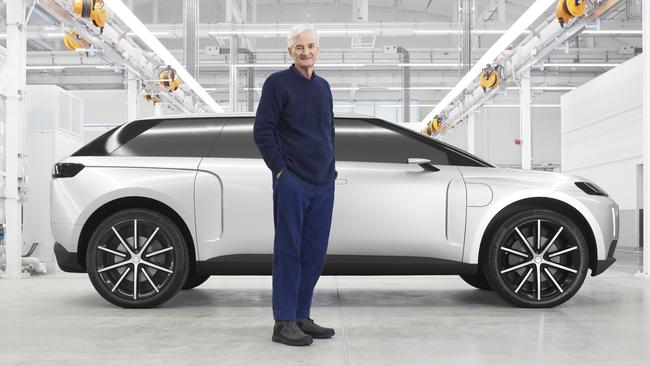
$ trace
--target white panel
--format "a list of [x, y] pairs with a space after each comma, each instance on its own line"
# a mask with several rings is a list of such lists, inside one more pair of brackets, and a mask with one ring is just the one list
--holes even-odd
[[60, 113], [58, 121], [58, 127], [65, 130], [70, 131], [70, 98], [67, 94], [59, 93], [58, 98], [60, 106], [59, 109]]
[[619, 205], [621, 209], [636, 209], [636, 164], [642, 163], [642, 104], [641, 81], [639, 77], [642, 73], [642, 57], [638, 56], [603, 74], [580, 87], [562, 96], [561, 101], [561, 150], [562, 168], [564, 172], [586, 177], [603, 187]]

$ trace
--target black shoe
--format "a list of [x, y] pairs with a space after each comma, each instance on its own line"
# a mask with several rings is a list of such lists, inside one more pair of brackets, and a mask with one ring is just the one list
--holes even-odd
[[312, 344], [313, 340], [312, 337], [306, 334], [300, 329], [295, 321], [276, 321], [273, 332], [272, 341], [288, 345], [295, 346], [306, 346]]
[[318, 339], [325, 339], [330, 338], [335, 335], [334, 329], [330, 328], [323, 327], [315, 323], [310, 317], [306, 319], [297, 319], [296, 322], [297, 324], [303, 332], [312, 337]]

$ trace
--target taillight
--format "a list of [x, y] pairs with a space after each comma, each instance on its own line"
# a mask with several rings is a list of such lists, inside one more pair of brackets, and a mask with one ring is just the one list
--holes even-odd
[[74, 163], [55, 163], [52, 174], [52, 178], [68, 178], [73, 177], [79, 173], [84, 167], [84, 164]]

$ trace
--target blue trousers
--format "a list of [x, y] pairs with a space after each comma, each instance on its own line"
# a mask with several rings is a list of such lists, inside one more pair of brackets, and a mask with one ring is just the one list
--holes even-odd
[[286, 167], [278, 179], [273, 175], [273, 201], [275, 233], [272, 272], [272, 282], [273, 290], [272, 297], [273, 315], [275, 320], [292, 320], [309, 317], [313, 292], [324, 266], [331, 225], [334, 197], [334, 181], [323, 185], [312, 184], [296, 175]]

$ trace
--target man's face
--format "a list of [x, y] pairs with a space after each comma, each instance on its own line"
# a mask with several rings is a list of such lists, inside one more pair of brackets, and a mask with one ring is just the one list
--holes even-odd
[[289, 53], [293, 60], [296, 66], [305, 67], [313, 67], [316, 62], [317, 57], [319, 53], [319, 47], [315, 40], [310, 32], [306, 32], [299, 35], [294, 41], [293, 45], [288, 48]]

